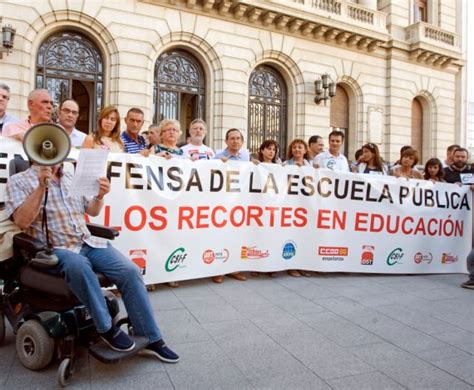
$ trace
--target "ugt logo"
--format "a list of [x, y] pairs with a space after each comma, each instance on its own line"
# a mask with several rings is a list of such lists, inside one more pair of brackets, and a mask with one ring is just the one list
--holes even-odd
[[185, 267], [183, 264], [187, 256], [187, 254], [185, 250], [185, 248], [181, 247], [173, 251], [169, 256], [165, 264], [165, 270], [168, 272], [172, 272], [179, 268], [184, 267]]

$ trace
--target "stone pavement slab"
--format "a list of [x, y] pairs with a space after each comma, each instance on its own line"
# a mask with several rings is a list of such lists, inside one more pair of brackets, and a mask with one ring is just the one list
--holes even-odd
[[[98, 362], [85, 351], [80, 349], [70, 387], [81, 389], [357, 389], [474, 389], [474, 292], [459, 288], [466, 275], [390, 275], [316, 274], [312, 277], [293, 278], [282, 272], [275, 279], [262, 274], [243, 283], [227, 277], [222, 284], [215, 284], [209, 279], [183, 281], [175, 290], [162, 284], [149, 294], [156, 317], [167, 343], [181, 355], [181, 361], [176, 365], [164, 364], [154, 359], [137, 356], [116, 365], [108, 365]], [[38, 372], [29, 371], [22, 366], [16, 356], [15, 341], [11, 328], [7, 326], [6, 340], [0, 348], [0, 390], [21, 388], [48, 389], [56, 387], [57, 361]]]

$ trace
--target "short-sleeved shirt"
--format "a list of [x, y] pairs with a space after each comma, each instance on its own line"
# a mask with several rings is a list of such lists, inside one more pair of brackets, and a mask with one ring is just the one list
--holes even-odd
[[13, 137], [17, 135], [24, 135], [33, 125], [29, 119], [25, 119], [27, 120], [23, 120], [15, 122], [10, 122], [4, 125], [2, 131], [2, 135], [8, 137]]
[[186, 158], [196, 160], [207, 160], [212, 159], [215, 155], [214, 151], [208, 146], [203, 144], [199, 146], [194, 145], [190, 143], [180, 148], [183, 150], [183, 158]]
[[313, 161], [314, 163], [319, 165], [319, 167], [333, 170], [338, 171], [342, 171], [349, 172], [349, 165], [347, 159], [344, 155], [340, 154], [337, 156], [332, 155], [329, 151], [323, 151], [316, 156]]
[[122, 132], [121, 137], [122, 140], [124, 145], [124, 150], [126, 153], [135, 154], [139, 153], [142, 150], [146, 149], [146, 142], [143, 136], [139, 135], [137, 136], [137, 140], [132, 139], [126, 132]]
[[[83, 197], [67, 195], [72, 181], [72, 174], [67, 172], [62, 175], [59, 183], [51, 180], [46, 208], [50, 241], [55, 248], [68, 249], [78, 254], [84, 242], [95, 248], [107, 248], [107, 240], [92, 236], [87, 228], [85, 220], [85, 211], [88, 206], [90, 199]], [[5, 209], [10, 219], [16, 209], [22, 205], [31, 193], [39, 186], [38, 172], [39, 166], [33, 166], [25, 171], [12, 176], [7, 183], [5, 195]], [[38, 215], [31, 225], [25, 230], [26, 233], [46, 244], [46, 236], [42, 229], [42, 221], [44, 208], [42, 204]]]
[[239, 151], [237, 155], [231, 155], [228, 150], [229, 149], [224, 149], [224, 150], [214, 156], [214, 159], [220, 159], [223, 157], [224, 157], [230, 160], [237, 161], [249, 161], [248, 157], [247, 157], [242, 153]]
[[70, 135], [71, 145], [73, 147], [81, 147], [83, 143], [85, 138], [86, 138], [86, 134], [82, 132], [75, 128], [74, 128], [71, 133]]

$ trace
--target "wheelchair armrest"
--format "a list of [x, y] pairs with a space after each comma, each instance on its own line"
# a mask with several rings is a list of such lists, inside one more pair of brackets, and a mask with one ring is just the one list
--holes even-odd
[[112, 240], [116, 238], [115, 237], [119, 236], [119, 231], [113, 228], [104, 226], [99, 224], [87, 223], [87, 227], [92, 235], [95, 236], [103, 238]]
[[15, 235], [13, 239], [14, 245], [19, 248], [24, 250], [33, 255], [40, 251], [44, 249], [44, 243], [22, 232]]

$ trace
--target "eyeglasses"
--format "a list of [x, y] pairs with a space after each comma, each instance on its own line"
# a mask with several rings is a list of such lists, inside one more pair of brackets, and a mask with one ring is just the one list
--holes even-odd
[[167, 129], [162, 130], [162, 132], [172, 132], [177, 133], [180, 131], [174, 128], [169, 128]]
[[64, 108], [62, 109], [61, 110], [61, 111], [68, 115], [71, 114], [75, 116], [79, 115], [79, 112], [74, 110], [66, 109], [68, 108]]

